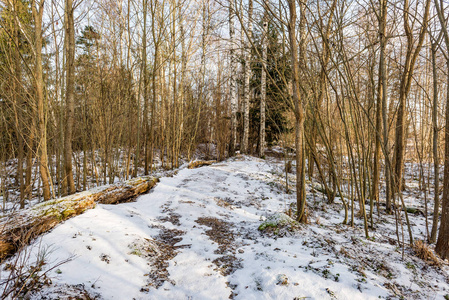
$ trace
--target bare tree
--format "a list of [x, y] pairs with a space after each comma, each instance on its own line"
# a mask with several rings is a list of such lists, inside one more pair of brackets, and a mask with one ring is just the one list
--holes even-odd
[[66, 189], [65, 194], [71, 194], [76, 192], [72, 167], [72, 144], [74, 121], [75, 97], [74, 93], [75, 91], [75, 51], [74, 6], [73, 0], [65, 0], [65, 27], [66, 49], [66, 89], [65, 93], [66, 99], [65, 133], [64, 146], [64, 164], [65, 170], [64, 183]]
[[250, 109], [251, 87], [250, 88], [251, 80], [251, 57], [252, 31], [253, 23], [252, 17], [253, 11], [253, 0], [248, 0], [248, 21], [246, 33], [246, 39], [248, 40], [245, 44], [244, 78], [243, 97], [244, 114], [243, 121], [243, 130], [242, 145], [241, 149], [243, 153], [248, 153], [250, 149], [248, 144], [249, 134], [249, 113]]
[[39, 140], [38, 144], [40, 163], [40, 175], [42, 180], [44, 200], [48, 200], [51, 198], [50, 183], [50, 179], [48, 167], [47, 148], [46, 119], [46, 114], [43, 73], [42, 52], [43, 35], [42, 32], [42, 25], [44, 6], [45, 0], [32, 0], [31, 3], [32, 13], [35, 25], [34, 36], [34, 57], [35, 61], [34, 78], [35, 91], [36, 95], [37, 117]]
[[267, 36], [268, 32], [267, 12], [264, 10], [263, 23], [263, 28], [261, 45], [262, 49], [262, 58], [261, 83], [260, 92], [261, 90], [260, 111], [260, 120], [259, 143], [259, 157], [263, 157], [265, 152], [265, 148], [266, 144], [265, 139], [265, 128], [266, 116], [265, 112], [266, 106], [266, 76], [267, 60], [268, 38]]
[[[296, 0], [288, 0], [289, 12], [289, 18], [287, 26], [288, 28], [290, 51], [292, 67], [292, 78], [293, 98], [295, 118], [295, 137], [296, 159], [296, 179], [297, 193], [296, 197], [297, 201], [297, 220], [303, 222], [307, 222], [307, 216], [305, 212], [305, 177], [304, 154], [304, 110], [301, 98], [299, 83], [299, 72], [298, 47], [296, 37], [296, 22], [297, 18], [296, 7]], [[304, 2], [300, 3], [301, 18], [304, 19]], [[305, 24], [301, 22], [301, 27]]]
[[235, 153], [237, 138], [237, 85], [236, 72], [237, 64], [236, 66], [235, 39], [235, 27], [234, 18], [235, 16], [234, 1], [229, 1], [229, 24], [230, 46], [230, 69], [230, 87], [229, 85], [230, 93], [231, 119], [230, 123], [231, 131], [230, 129], [231, 135], [229, 145], [229, 156], [233, 156]]
[[[447, 90], [446, 94], [445, 133], [444, 172], [442, 205], [441, 223], [440, 226], [435, 251], [444, 259], [449, 257], [449, 57], [446, 55], [447, 71]], [[444, 13], [445, 11], [444, 2], [441, 0], [435, 0], [435, 5], [443, 36], [447, 49], [449, 49], [449, 34], [447, 28], [447, 20]]]

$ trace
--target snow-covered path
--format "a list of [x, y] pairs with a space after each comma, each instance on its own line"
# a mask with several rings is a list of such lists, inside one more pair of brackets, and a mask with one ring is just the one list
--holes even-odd
[[[322, 225], [310, 225], [298, 233], [281, 237], [261, 233], [258, 228], [262, 220], [273, 214], [286, 211], [294, 196], [279, 191], [279, 177], [282, 172], [281, 166], [245, 156], [231, 161], [191, 170], [183, 169], [172, 177], [161, 178], [160, 183], [149, 193], [138, 198], [136, 202], [114, 205], [101, 205], [65, 222], [43, 237], [40, 243], [41, 249], [50, 246], [49, 264], [71, 257], [71, 261], [52, 271], [53, 284], [33, 296], [37, 299], [64, 297], [64, 289], [77, 285], [102, 299], [346, 299], [372, 299], [385, 298], [393, 293], [383, 285], [387, 280], [376, 272], [358, 270], [357, 265], [350, 265], [342, 253], [350, 253], [351, 241], [349, 234], [363, 234], [355, 230], [338, 234], [325, 226], [327, 221], [335, 225], [339, 220], [322, 220]], [[402, 265], [399, 282], [408, 281], [401, 276], [414, 276]], [[442, 298], [445, 292], [439, 290], [430, 295], [428, 299]], [[420, 289], [410, 281], [410, 288]], [[337, 211], [335, 218], [341, 218]]]

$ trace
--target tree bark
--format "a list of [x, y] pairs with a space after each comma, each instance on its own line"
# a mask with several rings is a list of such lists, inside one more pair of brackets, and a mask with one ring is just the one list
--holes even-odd
[[149, 154], [150, 150], [149, 135], [150, 128], [149, 127], [149, 106], [148, 91], [147, 60], [147, 41], [146, 37], [147, 19], [147, 0], [143, 0], [143, 22], [142, 49], [142, 63], [143, 85], [143, 91], [144, 105], [143, 116], [144, 136], [144, 174], [147, 175], [149, 174]]
[[20, 208], [24, 208], [25, 204], [25, 189], [23, 172], [24, 152], [24, 144], [25, 146], [24, 134], [23, 107], [24, 102], [21, 90], [22, 73], [21, 70], [21, 61], [19, 55], [20, 48], [19, 47], [19, 25], [17, 19], [17, 0], [12, 5], [14, 13], [13, 26], [13, 31], [14, 45], [13, 49], [14, 71], [14, 82], [13, 86], [15, 102], [14, 108], [16, 133], [18, 141], [18, 156], [17, 181], [19, 185], [20, 195], [19, 194]]
[[429, 241], [431, 243], [435, 243], [437, 237], [437, 233], [439, 216], [440, 199], [439, 194], [439, 167], [438, 144], [438, 80], [438, 76], [436, 64], [436, 55], [437, 47], [436, 42], [431, 42], [432, 62], [433, 84], [433, 95], [432, 116], [433, 138], [433, 146], [434, 174], [434, 207], [432, 227]]
[[295, 113], [295, 136], [296, 158], [296, 187], [297, 209], [297, 220], [301, 222], [307, 222], [307, 217], [305, 213], [305, 172], [303, 156], [304, 154], [304, 111], [301, 100], [299, 85], [299, 73], [298, 52], [298, 48], [296, 38], [296, 21], [297, 17], [296, 12], [296, 0], [288, 0], [290, 18], [288, 22], [288, 28], [292, 69], [292, 78], [293, 98]]
[[[380, 167], [381, 163], [380, 162], [382, 127], [382, 104], [384, 100], [384, 90], [383, 86], [386, 85], [385, 79], [382, 72], [383, 72], [385, 62], [384, 61], [385, 42], [386, 26], [386, 0], [380, 0], [379, 27], [379, 36], [381, 51], [381, 55], [379, 67], [378, 86], [377, 91], [376, 114], [375, 132], [376, 134], [375, 141], [373, 174], [372, 189], [370, 197], [372, 201], [378, 203], [379, 199], [379, 189]], [[370, 213], [372, 221], [372, 207]]]
[[65, 172], [64, 181], [66, 181], [67, 190], [63, 192], [70, 195], [76, 191], [75, 186], [72, 167], [72, 141], [74, 122], [75, 97], [74, 93], [75, 83], [75, 46], [74, 23], [74, 15], [73, 0], [65, 0], [65, 6], [66, 26], [65, 30], [66, 46], [66, 111], [65, 128], [64, 151], [64, 164]]
[[[441, 222], [438, 234], [438, 237], [435, 249], [436, 253], [443, 259], [449, 258], [449, 59], [446, 60], [447, 66], [447, 78], [446, 109], [445, 118], [446, 116], [445, 127], [445, 142], [444, 165], [443, 193], [442, 200], [442, 207]], [[443, 35], [446, 47], [449, 47], [449, 36], [445, 19], [443, 1], [434, 0]]]
[[233, 4], [233, 0], [231, 0], [229, 7], [229, 20], [230, 42], [230, 79], [230, 91], [231, 113], [231, 122], [230, 120], [231, 134], [228, 155], [234, 157], [236, 149], [237, 129], [237, 87], [236, 72], [237, 67], [235, 53], [235, 32], [234, 17], [235, 13]]
[[395, 160], [394, 169], [394, 180], [395, 186], [392, 192], [402, 193], [403, 174], [405, 157], [406, 137], [406, 102], [411, 86], [414, 71], [415, 63], [423, 44], [425, 35], [427, 31], [427, 27], [430, 4], [430, 0], [426, 0], [425, 10], [420, 31], [418, 38], [418, 42], [414, 50], [413, 47], [415, 43], [412, 30], [409, 23], [409, 0], [404, 0], [404, 27], [407, 39], [407, 50], [404, 67], [401, 78], [399, 98], [399, 105], [397, 114], [394, 156]]
[[268, 41], [267, 30], [268, 28], [267, 15], [265, 11], [263, 22], [263, 36], [261, 44], [262, 50], [262, 58], [261, 81], [261, 85], [260, 89], [261, 93], [260, 110], [260, 117], [259, 148], [259, 157], [263, 157], [265, 150], [265, 128], [266, 116], [265, 112], [266, 106], [266, 75], [267, 55]]
[[382, 0], [380, 4], [379, 32], [380, 38], [380, 49], [379, 72], [380, 80], [382, 84], [382, 94], [381, 103], [383, 135], [383, 139], [384, 157], [385, 167], [386, 197], [386, 209], [387, 213], [391, 213], [391, 165], [390, 161], [389, 140], [389, 133], [387, 105], [387, 77], [385, 57], [386, 39], [386, 29], [387, 7], [387, 0]]
[[[441, 222], [438, 235], [438, 238], [435, 249], [436, 253], [443, 259], [449, 258], [449, 73], [447, 73], [447, 84], [446, 107], [446, 111], [445, 115], [446, 119], [445, 124], [445, 142], [444, 165], [443, 193], [442, 200], [442, 207]], [[449, 59], [447, 62], [447, 69], [449, 72]]]
[[249, 144], [248, 146], [249, 138], [249, 118], [251, 89], [250, 85], [251, 81], [251, 52], [252, 30], [252, 21], [253, 1], [249, 0], [248, 7], [248, 20], [247, 41], [245, 44], [245, 52], [244, 75], [244, 86], [243, 95], [244, 115], [243, 132], [242, 145], [241, 149], [243, 153], [249, 153]]
[[44, 4], [45, 0], [41, 0], [37, 3], [36, 0], [31, 0], [32, 14], [35, 22], [34, 39], [35, 62], [34, 77], [34, 81], [36, 97], [39, 142], [38, 145], [40, 162], [39, 166], [42, 183], [43, 194], [44, 200], [49, 200], [51, 197], [49, 178], [47, 151], [46, 122], [45, 110], [46, 110], [44, 90], [42, 54], [42, 21]]

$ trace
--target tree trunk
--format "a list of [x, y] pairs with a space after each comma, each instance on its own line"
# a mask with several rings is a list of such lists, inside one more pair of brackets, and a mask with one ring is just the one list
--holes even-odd
[[267, 30], [268, 28], [267, 15], [265, 11], [263, 22], [263, 36], [261, 44], [262, 50], [262, 60], [261, 81], [261, 85], [260, 89], [261, 93], [260, 110], [260, 117], [259, 148], [259, 157], [263, 157], [265, 149], [265, 127], [266, 117], [265, 113], [266, 99], [266, 73], [267, 57], [268, 41]]
[[247, 41], [245, 47], [244, 79], [243, 97], [244, 113], [243, 133], [242, 144], [242, 148], [241, 146], [242, 153], [249, 153], [249, 147], [248, 143], [249, 139], [249, 119], [250, 103], [251, 89], [250, 85], [251, 81], [251, 57], [252, 25], [252, 18], [253, 4], [253, 0], [249, 0], [248, 7], [248, 20]]
[[442, 207], [441, 222], [436, 245], [435, 250], [441, 257], [443, 259], [449, 258], [449, 59], [447, 62], [447, 84], [446, 107], [446, 111], [445, 115], [446, 119], [445, 124], [445, 143], [444, 166], [443, 192], [442, 201]]
[[143, 85], [143, 92], [144, 104], [143, 117], [144, 135], [145, 136], [144, 141], [144, 174], [147, 175], [149, 174], [149, 154], [150, 150], [149, 139], [149, 108], [148, 89], [148, 85], [147, 78], [148, 80], [147, 71], [147, 41], [146, 37], [147, 19], [147, 0], [143, 0], [143, 22], [142, 49], [142, 63]]
[[43, 187], [43, 194], [44, 200], [49, 200], [51, 197], [48, 166], [47, 151], [46, 122], [45, 110], [46, 110], [44, 90], [42, 59], [42, 24], [44, 1], [46, 0], [40, 0], [38, 3], [34, 0], [31, 3], [33, 16], [35, 24], [34, 36], [35, 60], [34, 79], [36, 98], [38, 129], [39, 141], [38, 145], [40, 162], [39, 168]]
[[305, 213], [305, 172], [303, 156], [304, 154], [304, 112], [301, 100], [299, 86], [299, 73], [298, 52], [298, 48], [296, 38], [296, 0], [288, 0], [290, 19], [289, 17], [288, 28], [292, 68], [292, 76], [293, 98], [295, 113], [295, 136], [296, 158], [296, 187], [297, 209], [297, 220], [301, 222], [307, 222], [307, 217]]
[[231, 66], [230, 77], [230, 92], [231, 114], [231, 122], [230, 120], [231, 133], [228, 156], [235, 156], [237, 133], [237, 78], [236, 80], [237, 67], [235, 53], [235, 34], [234, 19], [235, 13], [233, 5], [233, 1], [229, 1], [229, 20], [230, 42], [230, 62]]
[[403, 174], [405, 157], [406, 139], [406, 118], [406, 102], [411, 86], [415, 64], [417, 58], [420, 52], [427, 30], [427, 26], [430, 4], [430, 0], [426, 0], [424, 15], [416, 47], [413, 49], [415, 43], [412, 30], [409, 24], [409, 0], [404, 0], [404, 27], [407, 39], [407, 50], [404, 68], [402, 72], [401, 78], [399, 98], [399, 105], [397, 114], [394, 156], [395, 160], [394, 169], [394, 180], [395, 186], [392, 192], [402, 193], [403, 184]]
[[386, 212], [391, 214], [391, 166], [390, 162], [389, 139], [389, 132], [387, 108], [387, 83], [386, 64], [385, 60], [386, 36], [386, 28], [387, 6], [387, 0], [382, 0], [380, 4], [379, 32], [380, 38], [380, 51], [379, 72], [380, 80], [379, 84], [382, 83], [382, 94], [381, 103], [383, 135], [383, 142], [385, 167], [386, 197]]
[[75, 186], [72, 167], [72, 135], [74, 124], [74, 112], [75, 106], [74, 91], [75, 83], [74, 79], [75, 73], [75, 47], [74, 24], [74, 15], [73, 0], [65, 0], [65, 6], [66, 26], [65, 30], [66, 46], [66, 111], [65, 128], [64, 151], [64, 161], [65, 175], [64, 179], [67, 183], [67, 191], [63, 192], [70, 195], [76, 191]]
[[[443, 259], [449, 258], [449, 59], [446, 60], [447, 66], [447, 81], [446, 88], [447, 86], [446, 100], [445, 143], [444, 166], [444, 171], [442, 205], [442, 209], [441, 222], [436, 245], [435, 250], [440, 257]], [[443, 1], [434, 0], [443, 35], [447, 49], [449, 46], [449, 36], [444, 15], [443, 5]]]
[[436, 64], [436, 55], [437, 47], [436, 42], [431, 42], [432, 60], [433, 86], [432, 128], [433, 126], [433, 149], [434, 171], [434, 205], [433, 220], [430, 238], [430, 243], [435, 243], [437, 234], [439, 215], [440, 200], [439, 193], [439, 168], [438, 145], [438, 76]]
[[[375, 138], [374, 161], [373, 174], [372, 189], [370, 197], [371, 199], [371, 203], [375, 201], [378, 203], [379, 199], [379, 188], [380, 168], [381, 162], [380, 164], [382, 121], [382, 104], [384, 100], [384, 85], [386, 85], [385, 79], [382, 72], [384, 71], [384, 60], [386, 24], [386, 1], [382, 0], [380, 4], [379, 25], [379, 35], [381, 51], [381, 55], [379, 67], [378, 85], [377, 92], [376, 113], [375, 134], [376, 134]], [[370, 214], [372, 222], [372, 206], [371, 208]]]
[[[23, 172], [24, 152], [24, 144], [25, 146], [24, 134], [23, 107], [23, 97], [21, 91], [21, 83], [22, 79], [21, 66], [21, 61], [19, 55], [20, 48], [19, 47], [19, 25], [16, 18], [14, 16], [13, 29], [14, 46], [13, 50], [14, 70], [14, 93], [15, 103], [14, 107], [15, 115], [15, 121], [16, 133], [18, 141], [18, 156], [17, 181], [19, 185], [20, 194], [19, 196], [20, 204], [20, 208], [24, 208], [25, 204], [25, 189]], [[17, 12], [17, 1], [14, 1], [13, 5], [13, 9], [16, 14]]]

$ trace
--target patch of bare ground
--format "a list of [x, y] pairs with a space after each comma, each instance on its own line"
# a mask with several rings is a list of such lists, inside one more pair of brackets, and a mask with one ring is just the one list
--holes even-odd
[[195, 204], [195, 202], [194, 201], [186, 200], [179, 200], [179, 203], [190, 204]]
[[218, 206], [231, 210], [232, 210], [236, 207], [232, 204], [235, 203], [228, 197], [227, 197], [223, 199], [221, 198], [214, 198], [215, 201]]
[[217, 243], [219, 247], [215, 252], [217, 254], [224, 254], [230, 252], [235, 254], [235, 249], [234, 240], [235, 240], [233, 232], [230, 230], [232, 223], [212, 217], [200, 217], [195, 222], [201, 225], [207, 226], [211, 228], [205, 232], [208, 237], [213, 241]]
[[[232, 223], [212, 217], [203, 217], [196, 219], [196, 223], [209, 227], [210, 229], [205, 232], [210, 239], [218, 244], [218, 249], [213, 253], [218, 254], [223, 255], [213, 260], [213, 263], [217, 266], [217, 270], [224, 276], [228, 276], [235, 272], [238, 269], [242, 268], [242, 260], [237, 258], [235, 255], [236, 251], [235, 237], [233, 232], [231, 231]], [[238, 294], [232, 292], [229, 298], [232, 299]], [[228, 285], [233, 291], [237, 287], [228, 283]]]
[[[87, 290], [84, 284], [78, 284], [74, 285], [62, 284], [64, 285], [59, 285], [52, 288], [50, 293], [46, 294], [36, 293], [32, 293], [29, 297], [29, 299], [37, 299], [46, 300], [55, 299], [78, 300], [98, 300], [103, 299], [99, 293], [95, 293]], [[95, 288], [94, 284], [92, 284], [92, 288]]]
[[148, 292], [150, 288], [159, 288], [167, 281], [174, 285], [177, 284], [169, 277], [169, 273], [167, 269], [169, 265], [169, 261], [173, 259], [178, 253], [178, 248], [183, 248], [190, 247], [190, 245], [186, 245], [174, 246], [183, 239], [181, 236], [185, 234], [185, 232], [177, 229], [169, 229], [164, 227], [160, 227], [161, 233], [152, 241], [147, 240], [147, 245], [137, 247], [135, 254], [146, 258], [152, 267], [152, 271], [145, 275], [148, 276], [148, 282], [145, 286], [141, 288], [141, 292]]
[[180, 226], [181, 225], [179, 220], [180, 220], [181, 215], [173, 212], [169, 212], [167, 215], [167, 216], [160, 217], [157, 219], [163, 222], [169, 222], [176, 226]]

